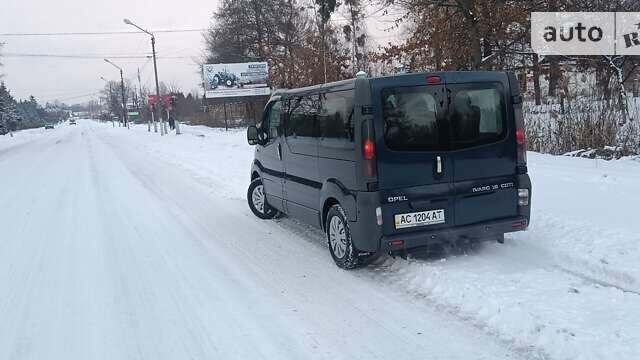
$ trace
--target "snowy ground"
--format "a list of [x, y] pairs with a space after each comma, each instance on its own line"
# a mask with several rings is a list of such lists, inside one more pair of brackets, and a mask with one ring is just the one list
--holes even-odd
[[533, 217], [530, 231], [508, 236], [506, 245], [490, 244], [407, 260], [386, 258], [372, 266], [348, 273], [333, 266], [321, 233], [290, 219], [260, 221], [251, 214], [244, 201], [253, 149], [246, 144], [244, 131], [224, 131], [202, 127], [183, 127], [184, 135], [161, 137], [140, 126], [128, 130], [82, 120], [77, 127], [63, 125], [48, 131], [39, 128], [0, 139], [0, 359], [256, 359], [315, 358], [338, 359], [636, 359], [640, 358], [640, 227], [635, 206], [639, 202], [640, 162], [631, 160], [605, 161], [529, 154], [530, 173], [533, 181]]

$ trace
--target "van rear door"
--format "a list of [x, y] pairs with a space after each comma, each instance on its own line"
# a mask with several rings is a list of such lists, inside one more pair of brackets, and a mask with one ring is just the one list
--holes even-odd
[[455, 205], [455, 225], [464, 225], [497, 219], [517, 216], [516, 142], [515, 135], [515, 124], [507, 75], [503, 73], [480, 73], [476, 76], [471, 75], [463, 77], [458, 73], [447, 79], [448, 106], [447, 117], [451, 133], [451, 150], [449, 154], [453, 165], [453, 184], [456, 196]]
[[401, 234], [417, 230], [445, 228], [454, 225], [454, 215], [453, 164], [448, 152], [450, 132], [446, 116], [446, 90], [439, 75], [411, 74], [371, 80], [376, 144], [378, 187], [382, 197], [383, 234], [388, 235]]

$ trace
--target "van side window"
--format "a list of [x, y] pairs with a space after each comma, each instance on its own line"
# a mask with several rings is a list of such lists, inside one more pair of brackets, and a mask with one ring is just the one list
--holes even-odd
[[441, 132], [442, 130], [437, 117], [438, 108], [436, 100], [426, 86], [413, 86], [384, 89], [382, 93], [383, 101], [384, 136], [387, 146], [393, 150], [439, 150], [446, 146], [446, 139], [442, 139]]
[[277, 138], [280, 134], [281, 128], [280, 126], [281, 122], [281, 102], [279, 101], [273, 104], [270, 108], [270, 110], [266, 120], [269, 139], [273, 139]]
[[502, 139], [506, 133], [506, 124], [503, 98], [497, 88], [486, 88], [484, 89], [464, 89], [456, 92], [452, 104], [451, 115], [450, 119], [451, 123], [453, 145], [455, 149], [459, 149], [486, 144], [498, 141]]
[[315, 129], [316, 125], [316, 120], [319, 110], [319, 100], [318, 95], [313, 95], [309, 96], [304, 96], [291, 99], [289, 103], [288, 116], [285, 126], [285, 136], [290, 137], [316, 137], [316, 133]]
[[353, 118], [354, 114], [353, 95], [353, 91], [339, 91], [337, 92], [324, 93], [320, 95], [321, 99], [321, 108], [318, 117], [318, 122], [320, 137], [326, 139], [337, 139], [342, 141], [331, 141], [338, 145], [341, 143], [354, 143], [354, 131]]

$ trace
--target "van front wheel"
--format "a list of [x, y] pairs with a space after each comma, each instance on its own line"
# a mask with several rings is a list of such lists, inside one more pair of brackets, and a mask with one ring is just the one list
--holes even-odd
[[247, 193], [247, 198], [249, 206], [252, 212], [258, 217], [262, 219], [271, 219], [276, 217], [279, 212], [274, 208], [269, 205], [266, 200], [266, 195], [264, 192], [264, 187], [261, 178], [256, 178], [250, 183]]
[[343, 208], [338, 204], [331, 206], [327, 214], [325, 226], [330, 253], [337, 266], [344, 269], [354, 269], [360, 265], [358, 254], [358, 250], [353, 245], [347, 219]]

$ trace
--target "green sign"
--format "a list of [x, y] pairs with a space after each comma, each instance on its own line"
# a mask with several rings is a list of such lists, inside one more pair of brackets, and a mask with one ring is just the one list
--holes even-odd
[[139, 112], [135, 111], [137, 112], [128, 112], [128, 119], [133, 121], [141, 119], [140, 118]]

